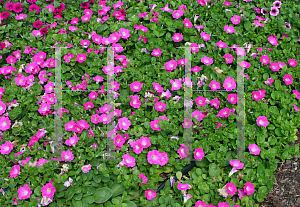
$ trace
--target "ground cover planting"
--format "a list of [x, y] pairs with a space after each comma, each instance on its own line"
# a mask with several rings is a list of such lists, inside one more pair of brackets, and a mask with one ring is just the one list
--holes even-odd
[[258, 206], [257, 202], [262, 202], [273, 186], [277, 163], [299, 155], [299, 145], [289, 145], [297, 140], [296, 133], [300, 123], [299, 52], [300, 4], [295, 0], [286, 1], [252, 0], [235, 1], [191, 0], [125, 0], [121, 1], [89, 0], [12, 0], [0, 3], [0, 167], [1, 205], [66, 207], [97, 206], [132, 207], [136, 206], [189, 207], [249, 207]]

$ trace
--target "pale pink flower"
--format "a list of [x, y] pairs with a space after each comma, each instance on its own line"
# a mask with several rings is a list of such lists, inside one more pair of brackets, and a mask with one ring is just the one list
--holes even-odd
[[87, 164], [89, 165], [85, 165], [81, 167], [81, 169], [83, 172], [84, 173], [88, 173], [91, 169], [91, 164]]

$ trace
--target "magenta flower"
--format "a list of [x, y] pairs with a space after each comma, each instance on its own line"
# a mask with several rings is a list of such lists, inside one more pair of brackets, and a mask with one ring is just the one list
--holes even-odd
[[150, 164], [160, 164], [160, 162], [162, 154], [157, 150], [151, 150], [153, 151], [149, 151], [147, 155], [147, 159]]
[[242, 200], [242, 197], [245, 196], [246, 196], [246, 195], [243, 189], [239, 189], [238, 192], [239, 199]]
[[200, 33], [201, 39], [202, 37], [204, 41], [209, 41], [210, 39], [210, 35], [204, 32], [202, 32]]
[[171, 91], [178, 90], [182, 87], [181, 81], [179, 79], [175, 79], [175, 80], [174, 82], [171, 78], [170, 81], [170, 82], [172, 85]]
[[203, 201], [199, 200], [195, 203], [195, 207], [207, 207], [207, 203]]
[[193, 124], [192, 119], [188, 119], [184, 118], [184, 122], [182, 124], [184, 129], [185, 128], [190, 128], [192, 124]]
[[279, 71], [280, 67], [278, 63], [270, 63], [270, 69], [275, 72], [278, 71]]
[[155, 110], [162, 112], [165, 110], [166, 106], [166, 104], [161, 101], [156, 103], [155, 104]]
[[217, 110], [219, 107], [220, 103], [218, 99], [216, 97], [214, 100], [213, 98], [210, 102], [211, 106], [214, 106]]
[[220, 48], [227, 48], [227, 44], [225, 43], [221, 40], [215, 44]]
[[258, 126], [262, 126], [266, 127], [269, 123], [267, 119], [267, 117], [263, 116], [259, 116], [256, 121]]
[[228, 33], [234, 33], [235, 31], [234, 27], [232, 26], [225, 25], [224, 27], [224, 31]]
[[290, 59], [289, 58], [288, 63], [291, 67], [296, 67], [297, 65], [297, 61], [294, 59]]
[[284, 81], [286, 85], [289, 85], [293, 83], [293, 77], [291, 75], [287, 74], [283, 77], [283, 81]]
[[10, 177], [13, 178], [17, 177], [19, 175], [20, 171], [20, 165], [14, 165], [11, 170], [10, 173]]
[[132, 83], [131, 82], [130, 87], [131, 91], [135, 92], [139, 92], [141, 89], [143, 85], [143, 84], [137, 81], [136, 81]]
[[235, 104], [238, 102], [237, 94], [229, 94], [227, 98], [227, 99], [230, 103]]
[[140, 154], [143, 150], [143, 149], [142, 145], [141, 140], [137, 140], [135, 141], [130, 143], [131, 147], [133, 148], [133, 152], [137, 153], [135, 154]]
[[183, 58], [182, 59], [178, 59], [177, 63], [179, 64], [177, 65], [186, 65], [187, 61], [188, 63], [187, 59]]
[[117, 147], [122, 147], [126, 140], [125, 138], [124, 138], [119, 134], [115, 136], [114, 139], [114, 143], [116, 146]]
[[206, 65], [210, 65], [213, 64], [213, 58], [210, 58], [206, 56], [204, 56], [201, 60], [202, 63]]
[[156, 49], [154, 49], [151, 54], [152, 55], [157, 56], [155, 57], [159, 57], [162, 53], [162, 50], [161, 52], [160, 48]]
[[128, 167], [134, 167], [136, 165], [135, 160], [135, 158], [129, 155], [131, 154], [128, 153], [122, 156], [124, 162], [128, 169]]
[[218, 207], [230, 207], [228, 203], [226, 202], [219, 202], [218, 205]]
[[124, 118], [121, 118], [118, 120], [118, 124], [120, 128], [120, 129], [127, 130], [128, 130], [131, 125], [131, 121], [126, 117], [122, 117]]
[[164, 64], [164, 67], [167, 69], [164, 69], [168, 72], [172, 72], [175, 68], [176, 70], [177, 65], [178, 65], [176, 61], [173, 59], [169, 61]]
[[278, 45], [278, 42], [277, 37], [271, 34], [271, 35], [272, 36], [268, 37], [268, 42], [269, 40], [270, 44], [274, 45]]
[[79, 139], [76, 134], [72, 137], [69, 137], [69, 139], [65, 141], [65, 144], [69, 146], [75, 146], [76, 144], [79, 140]]
[[139, 96], [137, 95], [131, 95], [133, 96], [128, 96], [132, 98], [130, 102], [130, 105], [135, 108], [139, 108], [140, 107], [142, 103], [139, 99]]
[[1, 131], [5, 131], [9, 129], [10, 129], [11, 122], [9, 118], [8, 119], [8, 115], [7, 117], [3, 116], [4, 117], [0, 117], [0, 129]]
[[276, 7], [271, 7], [270, 14], [270, 15], [275, 16], [277, 16], [279, 13], [279, 9]]
[[13, 144], [11, 142], [7, 141], [5, 141], [5, 143], [0, 146], [1, 152], [2, 155], [7, 154], [9, 154], [13, 149]]
[[227, 182], [226, 187], [228, 194], [233, 195], [236, 193], [237, 189], [238, 188], [236, 188], [234, 183], [228, 183]]
[[196, 67], [192, 67], [191, 70], [193, 72], [200, 72], [198, 71], [202, 70], [202, 68], [198, 66], [194, 66]]
[[193, 43], [189, 46], [191, 47], [191, 51], [192, 53], [199, 52], [199, 45], [195, 43]]
[[195, 148], [194, 157], [195, 159], [199, 161], [201, 161], [205, 155], [204, 151], [203, 153], [203, 148], [197, 148], [196, 150]]
[[141, 146], [144, 148], [150, 147], [151, 146], [151, 142], [149, 137], [145, 137], [143, 136], [140, 138], [141, 142]]
[[297, 106], [295, 105], [293, 105], [293, 106], [295, 110], [295, 112], [298, 112], [299, 110]]
[[225, 1], [223, 5], [225, 6], [226, 5], [231, 6], [231, 2], [229, 1]]
[[233, 61], [233, 57], [230, 53], [226, 53], [223, 57], [224, 58], [226, 63], [229, 64], [227, 63], [232, 63]]
[[223, 87], [227, 90], [232, 90], [236, 88], [236, 84], [235, 79], [231, 78], [233, 77], [228, 77], [224, 80]]
[[17, 59], [17, 58], [11, 55], [9, 55], [6, 59], [7, 63], [10, 64], [15, 64]]
[[83, 172], [84, 173], [88, 173], [89, 172], [91, 168], [91, 164], [87, 165], [85, 165], [81, 167], [81, 169]]
[[202, 97], [204, 96], [200, 96], [195, 99], [196, 105], [205, 106], [206, 104], [206, 98]]
[[296, 98], [299, 99], [300, 99], [300, 92], [299, 92], [296, 90], [291, 91], [294, 93], [292, 94], [296, 94]]
[[231, 16], [231, 20], [234, 25], [236, 25], [240, 23], [241, 17], [242, 16], [234, 15], [232, 18]]
[[203, 120], [204, 116], [205, 117], [207, 116], [200, 111], [195, 110], [197, 111], [192, 112], [192, 117], [193, 117], [197, 118], [199, 122]]
[[181, 158], [182, 159], [189, 156], [188, 155], [189, 150], [188, 146], [184, 145], [185, 144], [180, 144], [180, 147], [177, 151], [178, 155], [179, 154]]
[[255, 144], [249, 144], [249, 148], [248, 146], [250, 153], [251, 151], [251, 154], [255, 155], [259, 155], [261, 151], [261, 149]]
[[184, 184], [183, 185], [180, 181], [177, 186], [178, 189], [181, 190], [186, 190], [191, 188], [189, 184], [188, 183]]
[[189, 19], [185, 18], [183, 22], [184, 26], [188, 28], [192, 28], [193, 27], [192, 22], [189, 21]]
[[218, 114], [217, 116], [216, 114], [216, 117], [220, 117], [224, 118], [225, 117], [229, 117], [231, 113], [231, 110], [226, 107], [225, 108], [220, 110]]
[[[147, 183], [148, 179], [145, 175], [141, 173], [141, 175], [140, 173], [138, 177], [143, 179], [142, 183], [148, 184]], [[139, 183], [139, 186], [141, 186], [141, 183]]]
[[73, 151], [62, 151], [61, 156], [63, 160], [67, 162], [71, 162], [74, 158], [74, 156], [72, 152]]
[[145, 194], [148, 200], [151, 200], [156, 197], [156, 191], [152, 191], [151, 188], [150, 189], [145, 191]]
[[87, 58], [86, 59], [86, 54], [85, 53], [81, 53], [77, 55], [76, 60], [77, 61], [80, 63], [84, 62]]
[[155, 130], [160, 131], [161, 129], [158, 124], [158, 122], [162, 122], [160, 121], [162, 120], [156, 119], [155, 120], [150, 122], [150, 125], [153, 130]]
[[242, 62], [241, 61], [239, 65], [243, 68], [246, 69], [246, 68], [250, 68], [251, 66], [249, 62], [243, 61]]
[[183, 40], [183, 36], [182, 33], [174, 33], [173, 37], [172, 37], [174, 42], [179, 42]]
[[174, 10], [172, 16], [174, 17], [172, 18], [179, 19], [185, 12], [181, 10]]
[[46, 197], [51, 198], [53, 197], [55, 192], [56, 192], [56, 188], [51, 184], [53, 183], [48, 183], [41, 188], [42, 196]]
[[265, 65], [269, 64], [270, 62], [270, 58], [268, 57], [270, 56], [265, 55], [261, 56], [260, 61], [261, 62]]
[[119, 31], [120, 38], [121, 36], [124, 40], [125, 38], [127, 41], [130, 36], [130, 30], [129, 29], [121, 28]]
[[252, 192], [253, 194], [255, 190], [254, 189], [254, 184], [250, 183], [251, 182], [246, 182], [244, 187], [244, 191], [248, 196], [252, 194]]
[[24, 184], [24, 186], [19, 188], [18, 191], [18, 197], [20, 200], [25, 199], [27, 199], [31, 196], [32, 192], [30, 188], [27, 184]]

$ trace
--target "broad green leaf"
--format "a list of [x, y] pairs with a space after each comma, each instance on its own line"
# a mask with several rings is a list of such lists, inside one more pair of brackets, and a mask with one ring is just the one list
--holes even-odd
[[218, 176], [220, 172], [220, 168], [214, 163], [211, 163], [209, 166], [209, 175], [212, 177], [217, 177]]
[[112, 197], [118, 196], [118, 195], [122, 194], [125, 189], [124, 185], [122, 183], [118, 183], [114, 182], [112, 186], [110, 188], [112, 191], [113, 192]]
[[109, 199], [110, 199], [113, 193], [112, 190], [106, 187], [102, 187], [104, 188], [99, 188], [95, 191], [93, 195], [94, 197], [95, 202], [99, 203], [103, 203], [107, 201]]

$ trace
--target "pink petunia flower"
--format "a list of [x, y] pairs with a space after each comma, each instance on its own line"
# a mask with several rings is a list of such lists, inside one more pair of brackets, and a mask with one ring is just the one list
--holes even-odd
[[155, 198], [156, 196], [156, 191], [152, 191], [151, 188], [150, 189], [145, 191], [145, 194], [148, 200], [151, 200]]
[[256, 121], [258, 126], [262, 126], [266, 127], [269, 123], [267, 119], [267, 117], [263, 116], [259, 116]]
[[56, 188], [51, 184], [53, 183], [48, 183], [46, 184], [41, 188], [42, 196], [46, 197], [51, 198], [53, 197], [55, 192], [56, 192]]
[[164, 64], [164, 67], [167, 69], [164, 69], [168, 72], [171, 72], [176, 69], [177, 65], [178, 65], [176, 61], [173, 59], [169, 61]]
[[161, 52], [160, 48], [156, 48], [158, 49], [154, 49], [151, 54], [152, 55], [158, 57], [162, 54], [162, 50]]
[[252, 194], [252, 192], [253, 194], [255, 190], [254, 189], [254, 184], [250, 183], [251, 182], [246, 182], [244, 187], [244, 191], [248, 196]]
[[172, 16], [173, 18], [178, 19], [182, 16], [183, 16], [183, 15], [185, 12], [181, 10], [174, 10]]
[[27, 184], [24, 184], [24, 186], [19, 188], [18, 191], [18, 197], [20, 200], [25, 199], [27, 199], [31, 196], [32, 192], [30, 188]]
[[236, 188], [234, 183], [228, 183], [227, 182], [226, 187], [228, 194], [233, 195], [236, 193], [237, 189], [238, 188]]
[[288, 63], [291, 67], [296, 67], [297, 65], [297, 61], [294, 59], [290, 59], [289, 58]]
[[13, 144], [11, 142], [7, 141], [5, 141], [5, 143], [0, 146], [1, 152], [2, 155], [9, 154], [13, 149]]
[[131, 121], [126, 117], [122, 117], [124, 118], [121, 118], [118, 120], [118, 124], [120, 128], [120, 129], [127, 130], [128, 130], [131, 125]]
[[128, 167], [134, 167], [136, 165], [135, 160], [135, 158], [129, 155], [131, 154], [128, 153], [122, 156], [124, 162], [128, 169]]
[[180, 144], [180, 147], [177, 151], [178, 155], [179, 154], [181, 158], [182, 159], [189, 156], [188, 155], [189, 150], [188, 146], [184, 145], [185, 144]]
[[[141, 175], [140, 173], [138, 177], [143, 179], [142, 183], [148, 184], [147, 183], [148, 179], [145, 175], [141, 173]], [[139, 186], [141, 186], [141, 183], [139, 183]]]
[[203, 153], [203, 148], [197, 148], [196, 150], [195, 148], [194, 157], [195, 159], [199, 161], [201, 161], [205, 155], [204, 151]]
[[213, 64], [213, 58], [210, 58], [206, 56], [204, 56], [201, 60], [202, 63], [206, 65], [210, 65]]
[[190, 20], [186, 18], [185, 18], [183, 22], [184, 26], [188, 28], [192, 28], [193, 26], [191, 21], [190, 23]]
[[235, 31], [234, 27], [232, 26], [225, 25], [224, 27], [224, 31], [228, 33], [234, 33]]
[[177, 186], [178, 189], [181, 190], [187, 190], [191, 188], [191, 187], [188, 183], [184, 184], [183, 185], [180, 181]]
[[249, 144], [249, 147], [248, 147], [251, 154], [255, 155], [259, 155], [261, 151], [261, 149], [255, 144]]
[[226, 63], [229, 64], [227, 63], [232, 63], [233, 61], [233, 57], [230, 53], [226, 53], [223, 57], [224, 58]]
[[289, 85], [293, 83], [293, 76], [292, 76], [288, 74], [287, 74], [283, 77], [283, 81], [284, 81], [286, 85]]
[[91, 164], [87, 164], [89, 165], [85, 165], [81, 167], [81, 169], [83, 172], [84, 173], [88, 173], [91, 169]]
[[238, 102], [237, 94], [229, 94], [227, 98], [227, 99], [230, 103], [235, 104]]
[[153, 130], [159, 131], [162, 129], [158, 126], [160, 125], [157, 123], [162, 121], [158, 119], [154, 119], [156, 120], [150, 122], [150, 126], [152, 129]]
[[235, 15], [231, 18], [232, 23], [235, 25], [239, 24], [241, 19], [241, 16]]
[[182, 33], [174, 33], [173, 37], [172, 37], [174, 42], [179, 42], [183, 40], [183, 36]]
[[228, 77], [224, 80], [223, 87], [227, 90], [232, 90], [236, 88], [236, 84], [235, 79], [231, 78], [233, 77]]
[[67, 162], [71, 162], [74, 158], [74, 156], [72, 152], [73, 151], [62, 151], [61, 156], [63, 160]]
[[166, 106], [166, 104], [161, 101], [156, 103], [155, 104], [155, 110], [162, 112], [165, 110]]
[[19, 175], [20, 171], [20, 165], [14, 165], [11, 170], [10, 173], [10, 177], [13, 178], [17, 177]]

